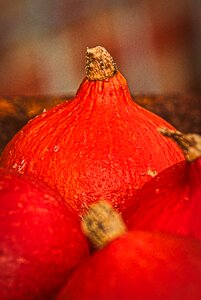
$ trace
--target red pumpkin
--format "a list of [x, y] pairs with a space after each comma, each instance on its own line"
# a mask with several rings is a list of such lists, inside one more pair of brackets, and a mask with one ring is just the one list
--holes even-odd
[[[87, 235], [92, 239], [93, 243], [98, 241], [98, 247], [107, 240], [108, 244], [102, 249], [98, 251], [83, 264], [79, 266], [74, 272], [67, 283], [62, 289], [56, 300], [65, 300], [69, 299], [74, 300], [80, 299], [85, 300], [103, 300], [107, 299], [116, 300], [128, 300], [132, 299], [139, 300], [201, 300], [201, 242], [193, 240], [160, 233], [137, 231], [129, 231], [122, 234], [122, 224], [120, 236], [115, 238], [114, 228], [118, 228], [118, 222], [112, 223], [109, 209], [105, 206], [106, 213], [100, 214], [100, 208], [97, 216], [96, 213], [96, 207], [93, 205], [90, 218], [84, 219], [85, 225], [88, 231]], [[106, 215], [109, 211], [109, 227]], [[112, 236], [111, 241], [104, 236]], [[94, 223], [91, 221], [95, 215]], [[112, 234], [109, 233], [112, 228]]]
[[124, 213], [124, 217], [129, 228], [134, 228], [139, 230], [162, 231], [181, 235], [201, 239], [201, 136], [193, 134], [187, 134], [185, 135], [177, 131], [162, 130], [163, 132], [176, 139], [179, 145], [183, 147], [186, 157], [186, 161], [174, 165], [165, 170], [152, 179], [139, 190], [130, 202], [130, 205]]
[[163, 126], [173, 128], [166, 121], [139, 106], [132, 99], [126, 81], [117, 68], [108, 52], [103, 47], [96, 47], [87, 50], [87, 77], [82, 83], [74, 99], [61, 104], [46, 112], [31, 121], [12, 139], [3, 152], [1, 159], [1, 166], [13, 168], [22, 173], [29, 174], [43, 180], [51, 186], [57, 188], [60, 193], [73, 208], [82, 214], [88, 205], [103, 197], [109, 201], [121, 211], [135, 191], [159, 172], [171, 165], [183, 160], [183, 154], [177, 146], [157, 132], [157, 128]]
[[31, 180], [23, 176], [7, 170], [0, 169], [0, 274], [0, 299], [5, 300], [52, 299], [56, 292], [67, 278], [74, 267], [88, 255], [88, 245], [86, 239], [80, 229], [80, 224], [77, 215], [70, 211], [65, 202], [60, 196], [45, 185]]

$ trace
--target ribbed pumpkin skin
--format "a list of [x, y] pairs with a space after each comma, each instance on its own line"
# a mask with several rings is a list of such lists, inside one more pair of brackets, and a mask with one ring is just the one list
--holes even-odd
[[85, 79], [81, 85], [75, 98], [56, 107], [40, 115], [27, 124], [11, 141], [4, 150], [1, 159], [1, 165], [13, 168], [22, 173], [31, 174], [46, 182], [52, 187], [56, 187], [69, 204], [80, 213], [84, 211], [87, 205], [102, 197], [112, 202], [114, 206], [121, 211], [134, 193], [139, 188], [157, 173], [171, 165], [184, 159], [182, 152], [173, 142], [167, 139], [157, 132], [157, 127], [164, 127], [173, 128], [168, 123], [159, 117], [135, 104], [131, 98], [126, 81], [119, 71], [112, 78], [100, 81], [92, 81]]
[[36, 300], [52, 299], [55, 294], [65, 281], [74, 267], [89, 255], [88, 244], [80, 228], [80, 224], [78, 216], [68, 208], [64, 200], [47, 186], [43, 184], [39, 183], [17, 173], [8, 170], [0, 169], [0, 300]]
[[139, 231], [130, 231], [112, 242], [102, 250], [96, 252], [91, 258], [77, 268], [65, 286], [58, 295], [57, 300], [75, 300], [79, 299], [86, 300], [147, 300], [201, 300], [201, 287], [200, 283], [201, 277], [201, 245], [200, 241], [177, 238], [170, 235]]

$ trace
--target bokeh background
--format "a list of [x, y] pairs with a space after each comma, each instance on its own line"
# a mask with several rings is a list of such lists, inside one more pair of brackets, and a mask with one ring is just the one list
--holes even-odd
[[106, 47], [115, 59], [120, 69], [127, 79], [131, 90], [133, 94], [143, 93], [147, 94], [152, 93], [162, 94], [172, 92], [187, 92], [200, 93], [201, 89], [201, 0], [103, 0], [99, 1], [91, 0], [7, 0], [0, 2], [0, 95], [49, 95], [72, 94], [76, 91], [82, 79], [85, 75], [85, 55], [86, 47], [92, 47], [98, 45]]

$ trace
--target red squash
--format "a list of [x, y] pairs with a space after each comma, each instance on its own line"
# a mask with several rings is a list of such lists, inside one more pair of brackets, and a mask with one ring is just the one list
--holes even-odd
[[56, 187], [60, 193], [73, 208], [82, 214], [90, 204], [102, 197], [112, 202], [113, 206], [122, 211], [126, 206], [127, 200], [145, 183], [162, 170], [184, 159], [182, 152], [173, 142], [168, 140], [157, 132], [156, 128], [163, 126], [173, 128], [169, 124], [158, 116], [137, 105], [132, 99], [125, 79], [117, 68], [108, 52], [103, 47], [97, 47], [87, 50], [87, 62], [86, 66], [87, 76], [82, 83], [75, 97], [70, 101], [65, 102], [42, 114], [28, 123], [9, 143], [2, 154], [1, 161], [2, 166], [16, 169], [20, 173], [30, 174], [46, 182], [52, 187]]
[[19, 300], [52, 299], [57, 291], [67, 278], [74, 267], [86, 257], [88, 256], [88, 245], [86, 239], [80, 229], [80, 223], [76, 214], [69, 209], [64, 200], [47, 186], [31, 180], [21, 175], [4, 169], [0, 169], [0, 300]]
[[[120, 236], [115, 238], [114, 228], [118, 229], [118, 225], [119, 220], [111, 221], [111, 213], [109, 208], [101, 202], [101, 209], [105, 211], [100, 216], [100, 208], [97, 216], [96, 212], [97, 204], [94, 204], [90, 212], [91, 216], [84, 219], [85, 224], [84, 227], [87, 234], [94, 244], [101, 248], [101, 241], [105, 247], [95, 253], [83, 264], [78, 267], [71, 276], [69, 280], [59, 293], [57, 300], [75, 300], [79, 299], [86, 300], [128, 300], [132, 299], [139, 300], [201, 300], [201, 242], [193, 240], [160, 233], [137, 231], [128, 231], [123, 233], [123, 225], [120, 223]], [[109, 222], [105, 214], [109, 214]], [[106, 240], [109, 245], [104, 245]], [[112, 230], [112, 235], [109, 231]]]
[[136, 194], [130, 202], [130, 205], [124, 213], [125, 220], [129, 228], [134, 228], [140, 230], [162, 231], [181, 235], [201, 239], [201, 136], [193, 134], [187, 134], [185, 135], [177, 131], [172, 131], [163, 129], [163, 133], [175, 139], [183, 149], [186, 157], [186, 161], [174, 165], [165, 170], [152, 179], [140, 190]]

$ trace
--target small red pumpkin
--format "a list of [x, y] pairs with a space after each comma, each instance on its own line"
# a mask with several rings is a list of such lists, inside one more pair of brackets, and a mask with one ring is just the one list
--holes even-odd
[[132, 99], [125, 79], [117, 69], [109, 53], [103, 47], [97, 47], [87, 50], [87, 77], [82, 83], [75, 97], [70, 101], [65, 102], [42, 114], [28, 123], [10, 142], [3, 152], [1, 159], [2, 166], [16, 169], [20, 173], [30, 174], [46, 182], [52, 187], [56, 187], [60, 193], [73, 208], [82, 214], [88, 205], [103, 197], [109, 201], [121, 211], [126, 207], [127, 200], [133, 195], [135, 191], [159, 172], [169, 166], [184, 159], [182, 152], [172, 141], [167, 141], [167, 139], [157, 132], [156, 128], [164, 126], [172, 128], [169, 124], [158, 116], [137, 105]]
[[161, 132], [175, 139], [183, 150], [186, 157], [186, 161], [174, 165], [160, 173], [143, 186], [143, 188], [137, 192], [132, 201], [129, 202], [130, 205], [124, 213], [124, 218], [129, 228], [134, 228], [138, 230], [162, 231], [181, 235], [201, 239], [201, 137], [197, 134], [182, 134], [181, 132], [164, 129]]
[[68, 208], [64, 200], [47, 186], [12, 171], [3, 169], [0, 169], [0, 299], [5, 300], [52, 299], [55, 294], [67, 278], [74, 267], [89, 255], [88, 245], [85, 237], [81, 231], [78, 216]]
[[[84, 230], [94, 244], [104, 248], [98, 251], [83, 264], [75, 270], [67, 283], [62, 289], [56, 300], [65, 300], [69, 299], [74, 300], [80, 299], [85, 300], [104, 300], [108, 299], [115, 300], [128, 300], [132, 299], [139, 300], [201, 300], [201, 242], [193, 240], [160, 233], [137, 231], [124, 231], [124, 225], [120, 224], [120, 233], [116, 232], [119, 227], [119, 215], [115, 221], [116, 216], [106, 204], [100, 203], [93, 205], [88, 215], [84, 220]], [[100, 206], [97, 213], [97, 205]]]

